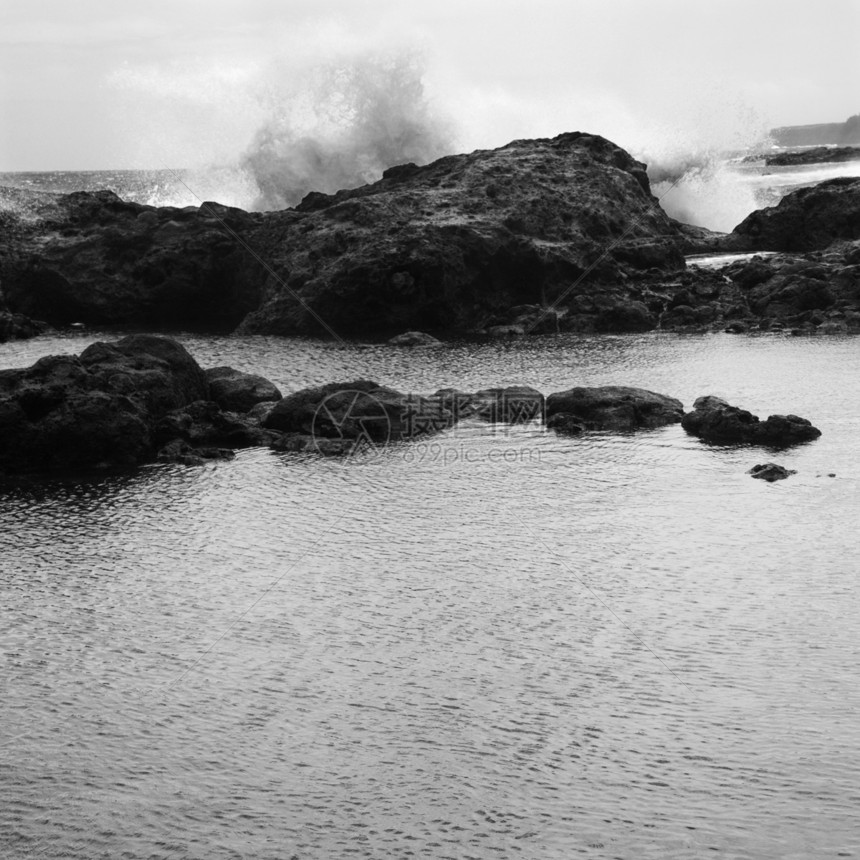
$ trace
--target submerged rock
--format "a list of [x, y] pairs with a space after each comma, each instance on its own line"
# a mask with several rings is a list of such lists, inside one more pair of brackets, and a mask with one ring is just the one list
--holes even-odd
[[589, 430], [607, 430], [622, 432], [646, 428], [656, 428], [681, 421], [684, 405], [677, 399], [640, 388], [620, 386], [588, 387], [575, 387], [566, 391], [550, 394], [546, 400], [546, 412], [549, 426], [563, 429], [567, 433], [575, 424]]
[[725, 401], [715, 396], [702, 396], [695, 401], [693, 410], [683, 416], [682, 425], [687, 432], [704, 440], [717, 443], [739, 443], [754, 444], [772, 447], [786, 447], [814, 440], [822, 433], [806, 419], [793, 415], [771, 415], [765, 422], [746, 410], [730, 405]]
[[755, 465], [747, 472], [754, 478], [761, 479], [770, 482], [786, 479], [791, 475], [796, 474], [796, 470], [790, 470], [780, 465], [772, 463]]

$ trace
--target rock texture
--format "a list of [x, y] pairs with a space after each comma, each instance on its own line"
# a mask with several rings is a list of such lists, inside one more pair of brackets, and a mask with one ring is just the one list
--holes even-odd
[[311, 435], [314, 439], [354, 440], [372, 444], [383, 444], [439, 431], [453, 422], [452, 414], [437, 400], [400, 392], [367, 380], [354, 380], [346, 382], [329, 384], [299, 391], [286, 397], [275, 405], [262, 423], [265, 428], [286, 433]]
[[27, 369], [0, 371], [0, 473], [49, 472], [108, 467], [128, 467], [157, 458], [196, 463], [212, 457], [231, 456], [230, 449], [272, 443], [277, 437], [261, 427], [252, 416], [224, 410], [210, 399], [210, 385], [205, 372], [180, 344], [170, 338], [134, 334], [115, 343], [96, 342], [77, 356], [46, 356]]
[[242, 372], [230, 367], [224, 366], [205, 370], [209, 388], [209, 397], [223, 410], [245, 413], [253, 409], [257, 404], [282, 400], [282, 396], [277, 387], [262, 376]]
[[600, 387], [575, 387], [565, 391], [551, 394], [546, 398], [546, 411], [548, 427], [566, 432], [581, 432], [580, 428], [590, 430], [630, 431], [663, 426], [681, 421], [684, 405], [677, 399], [643, 389], [623, 386], [604, 386]]
[[683, 416], [682, 425], [687, 432], [708, 442], [721, 443], [745, 443], [777, 448], [786, 447], [813, 440], [821, 436], [821, 431], [806, 419], [793, 415], [771, 415], [764, 422], [751, 413], [714, 396], [702, 396], [695, 401], [693, 410]]
[[860, 177], [842, 177], [823, 182], [817, 185], [798, 189], [788, 194], [776, 206], [754, 211], [734, 229], [733, 234], [747, 239], [751, 250], [765, 250], [805, 252], [826, 248], [835, 240], [860, 240]]
[[49, 196], [40, 194], [36, 217], [16, 220], [6, 212], [5, 224], [0, 225], [0, 277], [8, 306], [17, 311], [61, 326], [80, 321], [90, 324], [129, 324], [155, 326], [203, 325], [231, 329], [259, 302], [265, 269], [242, 238], [261, 216], [209, 202], [198, 208], [153, 207], [124, 201], [108, 190]]
[[44, 333], [50, 329], [47, 323], [30, 319], [22, 314], [0, 311], [0, 343], [12, 340], [30, 339]]
[[796, 470], [790, 470], [780, 465], [772, 463], [754, 465], [748, 472], [753, 478], [760, 479], [772, 483], [778, 480], [783, 480], [796, 473]]
[[164, 339], [136, 334], [115, 344], [95, 343], [78, 356], [47, 356], [28, 369], [0, 371], [0, 472], [45, 471], [107, 465], [129, 466], [145, 460], [154, 454], [153, 424], [166, 413], [207, 395], [207, 383], [201, 368], [178, 343]]
[[651, 196], [644, 166], [614, 144], [596, 135], [570, 133], [548, 140], [516, 141], [500, 149], [446, 157], [424, 167], [406, 164], [386, 171], [378, 183], [333, 195], [309, 194], [296, 210], [268, 214], [254, 238], [280, 277], [267, 279], [264, 303], [240, 326], [243, 332], [320, 332], [316, 314], [341, 334], [379, 330], [476, 328], [491, 324], [494, 316], [518, 305], [551, 302], [582, 278], [579, 294], [591, 294], [600, 283], [610, 295], [626, 295], [619, 284], [630, 270], [682, 266], [677, 241], [678, 229]]
[[823, 163], [843, 162], [856, 160], [860, 160], [860, 147], [834, 147], [821, 146], [795, 152], [785, 152], [765, 157], [764, 162], [766, 166], [790, 166]]
[[529, 308], [523, 328], [558, 330], [558, 315], [541, 311], [564, 294], [562, 308], [580, 329], [644, 330], [657, 324], [625, 284], [640, 271], [683, 267], [678, 228], [652, 197], [644, 166], [616, 145], [599, 136], [573, 132], [552, 139], [517, 141], [499, 149], [446, 157], [423, 167], [408, 164], [390, 168], [379, 182], [331, 195], [310, 193], [295, 210], [251, 214], [215, 204], [183, 208], [156, 208], [122, 201], [111, 192], [77, 193], [40, 201], [37, 219], [23, 220], [8, 216], [0, 240], [0, 276], [13, 309], [60, 325], [74, 322], [236, 326], [246, 333], [349, 335], [418, 330], [471, 330], [509, 323], [511, 308]]

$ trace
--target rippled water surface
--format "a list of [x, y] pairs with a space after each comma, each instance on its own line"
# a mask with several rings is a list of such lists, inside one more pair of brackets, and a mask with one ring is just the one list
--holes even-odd
[[[716, 393], [761, 415], [795, 411], [823, 429], [821, 440], [787, 452], [705, 446], [676, 427], [630, 436], [559, 437], [539, 427], [467, 424], [427, 441], [344, 462], [253, 449], [203, 468], [158, 465], [131, 474], [48, 482], [0, 491], [3, 685], [0, 701], [0, 855], [25, 858], [425, 858], [796, 858], [860, 855], [860, 703], [858, 626], [860, 355], [857, 339], [710, 336], [560, 337], [415, 350], [267, 338], [181, 336], [202, 365], [228, 364], [268, 375], [287, 392], [315, 383], [364, 377], [417, 392], [524, 382], [549, 393], [578, 384], [639, 384], [683, 399]], [[0, 345], [0, 366], [24, 366], [48, 352], [77, 352], [96, 337], [85, 334]], [[774, 486], [750, 479], [745, 470], [769, 459], [798, 471]]]

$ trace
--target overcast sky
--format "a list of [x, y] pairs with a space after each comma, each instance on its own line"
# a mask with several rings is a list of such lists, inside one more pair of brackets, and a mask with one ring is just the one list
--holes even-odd
[[770, 126], [842, 120], [860, 111], [860, 1], [830, 0], [826, 3], [717, 0], [705, 3], [688, 0], [420, 0], [145, 0], [0, 0], [0, 171], [174, 166], [237, 155], [275, 102], [283, 76], [302, 81], [302, 71], [346, 51], [351, 57], [389, 47], [416, 49], [423, 56], [427, 94], [440, 117], [451, 124], [456, 149], [497, 146], [515, 137], [542, 136], [578, 129], [601, 133], [630, 148], [670, 138], [709, 138], [726, 145]]

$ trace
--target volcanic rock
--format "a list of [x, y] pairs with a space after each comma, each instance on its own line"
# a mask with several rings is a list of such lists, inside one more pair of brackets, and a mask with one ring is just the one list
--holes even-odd
[[192, 357], [175, 340], [135, 334], [114, 344], [95, 343], [78, 356], [46, 356], [27, 369], [0, 371], [0, 472], [40, 472], [104, 466], [129, 466], [151, 458], [155, 451], [154, 424], [166, 414], [207, 396], [208, 388], [205, 376]]
[[[560, 427], [569, 433], [568, 427], [577, 424], [589, 430], [605, 430], [623, 432], [646, 428], [654, 428], [679, 422], [683, 414], [683, 404], [677, 399], [639, 388], [620, 386], [588, 387], [575, 387], [565, 391], [551, 394], [546, 398], [546, 412], [549, 426]], [[553, 417], [560, 414], [564, 419]]]
[[706, 441], [718, 443], [741, 443], [761, 445], [772, 447], [785, 447], [814, 440], [821, 435], [821, 431], [813, 426], [808, 420], [794, 415], [772, 415], [765, 421], [745, 410], [730, 405], [725, 401], [715, 396], [702, 396], [695, 401], [693, 410], [683, 416], [682, 425], [687, 432]]
[[356, 380], [351, 382], [335, 383], [302, 390], [286, 396], [274, 406], [262, 423], [265, 428], [287, 433], [307, 434], [316, 438], [360, 440], [367, 443], [382, 444], [440, 431], [452, 423], [452, 415], [438, 400], [403, 393], [367, 380]]
[[279, 401], [283, 396], [273, 383], [261, 376], [242, 372], [228, 366], [222, 366], [205, 370], [206, 377], [209, 384], [209, 398], [218, 404], [221, 409], [234, 412], [246, 413], [259, 403]]
[[747, 239], [751, 250], [799, 251], [803, 252], [825, 248], [838, 239], [855, 240], [860, 238], [860, 177], [840, 177], [823, 182], [811, 187], [803, 187], [789, 193], [775, 206], [753, 212], [733, 230], [733, 235]]
[[761, 464], [752, 467], [748, 472], [753, 478], [761, 479], [771, 483], [780, 480], [787, 479], [791, 474], [796, 474], [796, 470], [790, 470], [777, 464], [771, 463]]

